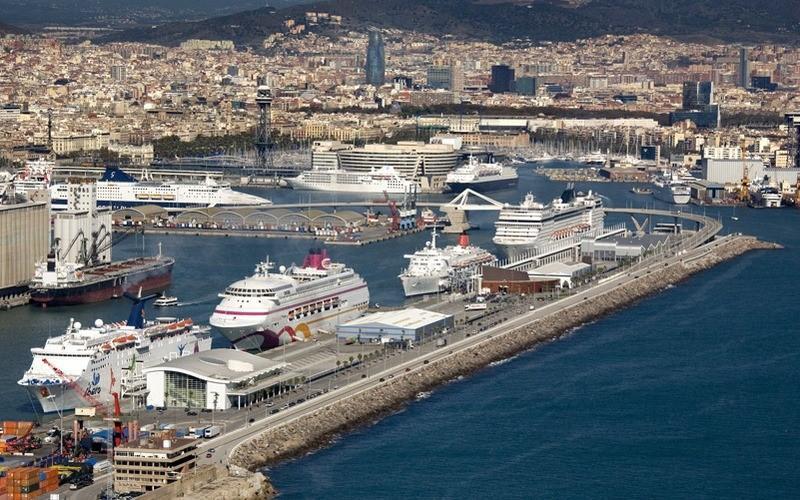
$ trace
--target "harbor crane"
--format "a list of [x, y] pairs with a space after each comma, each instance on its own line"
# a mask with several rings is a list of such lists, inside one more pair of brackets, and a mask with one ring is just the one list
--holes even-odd
[[750, 200], [750, 188], [749, 169], [747, 163], [746, 150], [746, 139], [743, 138], [740, 143], [741, 158], [743, 169], [743, 173], [738, 192], [738, 200], [743, 203], [748, 203]]

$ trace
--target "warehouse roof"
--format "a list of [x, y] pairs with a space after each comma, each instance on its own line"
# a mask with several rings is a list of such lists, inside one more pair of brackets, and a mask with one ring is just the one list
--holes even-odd
[[415, 308], [401, 309], [403, 310], [387, 311], [372, 313], [340, 325], [343, 327], [387, 327], [411, 329], [417, 329], [441, 321], [450, 317], [449, 315], [427, 310]]
[[235, 349], [213, 349], [181, 357], [141, 370], [145, 373], [156, 371], [172, 371], [179, 372], [202, 379], [226, 382], [237, 382], [270, 372], [279, 370], [287, 366], [287, 363], [278, 362], [259, 356]]

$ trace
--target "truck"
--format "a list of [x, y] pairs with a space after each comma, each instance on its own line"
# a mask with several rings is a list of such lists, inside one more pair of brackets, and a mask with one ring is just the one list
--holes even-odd
[[436, 347], [438, 348], [443, 347], [447, 345], [447, 339], [445, 338], [438, 338], [436, 342]]
[[201, 438], [205, 436], [205, 432], [208, 426], [201, 426], [197, 427], [190, 427], [189, 432], [198, 438]]
[[213, 425], [208, 427], [204, 430], [204, 437], [207, 438], [212, 438], [217, 436], [221, 433], [221, 429], [218, 425]]

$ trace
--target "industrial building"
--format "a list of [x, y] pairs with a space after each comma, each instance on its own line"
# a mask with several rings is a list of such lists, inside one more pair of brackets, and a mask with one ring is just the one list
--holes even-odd
[[25, 290], [34, 273], [36, 263], [45, 259], [49, 249], [50, 222], [49, 211], [49, 203], [45, 202], [27, 203], [0, 205], [0, 240], [4, 249], [0, 254], [0, 301], [11, 295], [17, 295]]
[[527, 272], [532, 281], [543, 281], [558, 280], [558, 284], [562, 289], [567, 288], [572, 288], [575, 282], [591, 272], [591, 265], [583, 262], [573, 263], [567, 263], [556, 261], [536, 268]]
[[234, 407], [239, 408], [247, 406], [282, 393], [299, 383], [300, 374], [286, 370], [288, 364], [234, 349], [214, 349], [181, 357], [141, 370], [146, 378], [148, 394], [146, 404], [158, 407], [169, 407], [217, 410], [224, 410]]
[[453, 329], [454, 323], [454, 316], [416, 308], [403, 309], [403, 310], [376, 312], [337, 326], [336, 332], [338, 338], [346, 341], [357, 340], [361, 342], [388, 341], [408, 341], [421, 342], [426, 338], [431, 338], [441, 333], [446, 329], [449, 331]]
[[196, 467], [198, 439], [184, 438], [176, 438], [173, 431], [161, 431], [139, 440], [130, 442], [114, 448], [114, 469], [113, 473], [114, 483], [114, 492], [119, 493], [143, 493], [151, 491], [178, 480], [184, 475]]
[[492, 293], [530, 294], [554, 292], [558, 285], [558, 280], [550, 278], [544, 279], [538, 278], [533, 280], [527, 272], [491, 266], [483, 266], [482, 271], [481, 288], [487, 289]]
[[644, 234], [633, 236], [612, 237], [596, 240], [585, 239], [581, 243], [581, 261], [595, 265], [637, 259], [643, 255], [657, 252], [667, 247], [670, 241], [670, 235], [662, 234]]
[[706, 158], [701, 161], [701, 178], [719, 184], [739, 184], [744, 176], [746, 165], [747, 171], [747, 175], [750, 180], [763, 178], [765, 171], [765, 167], [760, 159], [720, 159]]

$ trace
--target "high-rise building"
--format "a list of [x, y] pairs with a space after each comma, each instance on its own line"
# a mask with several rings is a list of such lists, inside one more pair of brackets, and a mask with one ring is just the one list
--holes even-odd
[[536, 94], [536, 78], [528, 76], [524, 76], [516, 79], [515, 84], [515, 91], [519, 94], [532, 96]]
[[427, 73], [427, 86], [434, 89], [441, 89], [450, 90], [452, 85], [451, 72], [450, 66], [435, 65], [428, 68]]
[[118, 82], [124, 82], [127, 76], [126, 73], [126, 67], [122, 65], [113, 65], [111, 68], [111, 77], [113, 81]]
[[512, 85], [514, 81], [514, 70], [507, 65], [493, 65], [491, 69], [491, 81], [489, 85], [489, 90], [494, 93], [501, 93], [510, 92], [512, 89]]
[[739, 52], [739, 75], [738, 82], [740, 87], [747, 88], [750, 86], [750, 72], [749, 51], [749, 47], [740, 47]]
[[709, 81], [702, 81], [698, 82], [688, 81], [683, 83], [682, 105], [684, 110], [696, 109], [705, 106], [710, 105], [714, 103], [713, 88], [713, 82]]
[[450, 89], [454, 92], [463, 92], [464, 88], [465, 79], [464, 74], [464, 69], [461, 61], [452, 61], [450, 65]]
[[379, 31], [373, 29], [369, 31], [369, 39], [366, 57], [366, 83], [376, 86], [380, 86], [384, 84], [385, 80], [385, 57], [383, 37]]

